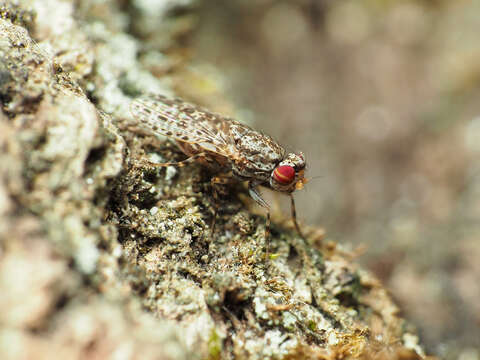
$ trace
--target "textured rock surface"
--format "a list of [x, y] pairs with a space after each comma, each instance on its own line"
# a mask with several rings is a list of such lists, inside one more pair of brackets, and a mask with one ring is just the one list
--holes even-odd
[[[307, 239], [300, 239], [285, 220], [276, 220], [270, 246], [276, 257], [265, 262], [264, 218], [249, 211], [251, 203], [242, 185], [225, 188], [215, 234], [211, 236], [209, 226], [212, 216], [210, 173], [196, 164], [179, 170], [149, 168], [146, 158], [174, 161], [183, 157], [173, 145], [137, 132], [127, 109], [132, 97], [146, 90], [174, 94], [175, 82], [188, 83], [192, 76], [186, 69], [185, 60], [163, 55], [191, 30], [195, 19], [187, 1], [169, 2], [169, 7], [158, 6], [154, 16], [139, 3], [126, 10], [114, 2], [84, 2], [76, 7], [72, 1], [41, 0], [2, 4], [0, 24], [0, 96], [2, 103], [0, 122], [0, 357], [4, 359], [98, 358], [127, 359], [165, 359], [362, 358], [411, 359], [423, 357], [414, 329], [409, 328], [381, 284], [353, 263], [354, 256], [331, 244], [320, 244], [320, 230], [307, 228]], [[155, 30], [153, 24], [162, 28], [143, 44], [126, 30], [145, 38]]]

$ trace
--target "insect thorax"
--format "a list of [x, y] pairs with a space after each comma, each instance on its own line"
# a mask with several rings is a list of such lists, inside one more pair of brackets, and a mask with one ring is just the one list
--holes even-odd
[[237, 157], [234, 162], [232, 167], [235, 173], [239, 176], [247, 178], [255, 178], [260, 181], [268, 181], [271, 173], [278, 163], [284, 159], [285, 155], [285, 150], [269, 136], [256, 131], [243, 124], [232, 122], [229, 129], [230, 137], [235, 146]]

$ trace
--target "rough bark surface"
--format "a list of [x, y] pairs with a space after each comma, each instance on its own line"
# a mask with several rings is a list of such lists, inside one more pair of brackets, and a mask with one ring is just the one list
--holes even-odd
[[[116, 2], [31, 1], [2, 3], [0, 10], [0, 95], [2, 106], [0, 117], [0, 337], [0, 358], [5, 359], [111, 359], [334, 359], [357, 358], [404, 359], [425, 358], [415, 333], [398, 314], [398, 309], [380, 283], [367, 272], [356, 266], [352, 255], [332, 243], [321, 243], [320, 229], [306, 228], [307, 239], [300, 239], [288, 222], [276, 216], [269, 249], [276, 255], [266, 261], [263, 213], [251, 214], [252, 202], [242, 184], [226, 187], [220, 199], [220, 211], [214, 235], [209, 232], [213, 206], [209, 172], [197, 163], [179, 170], [152, 168], [146, 160], [175, 161], [183, 157], [173, 144], [137, 132], [128, 109], [131, 99], [145, 90], [174, 94], [175, 80], [185, 85], [190, 79], [185, 62], [162, 54], [193, 28], [192, 11], [182, 0], [152, 14], [148, 9], [122, 7]], [[149, 43], [139, 41], [158, 28]], [[177, 6], [187, 6], [182, 12], [170, 11]]]

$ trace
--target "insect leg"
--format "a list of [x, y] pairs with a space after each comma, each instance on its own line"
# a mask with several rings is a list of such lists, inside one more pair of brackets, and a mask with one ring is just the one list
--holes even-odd
[[211, 179], [211, 184], [213, 192], [214, 202], [214, 212], [211, 225], [211, 236], [213, 237], [214, 232], [216, 223], [216, 219], [218, 211], [219, 205], [219, 198], [217, 189], [218, 185], [222, 184], [226, 184], [230, 182], [231, 180], [231, 175], [229, 174], [225, 174], [217, 176], [216, 176]]
[[292, 220], [297, 231], [301, 238], [304, 238], [297, 221], [296, 214], [296, 209], [293, 195], [294, 194], [290, 193], [291, 205], [291, 214]]
[[249, 182], [249, 193], [252, 198], [261, 206], [265, 208], [267, 212], [266, 217], [265, 233], [266, 249], [266, 257], [268, 260], [269, 256], [269, 246], [270, 228], [271, 222], [270, 211], [270, 207], [268, 203], [262, 198], [256, 187], [258, 185], [257, 184], [253, 182]]
[[189, 164], [194, 162], [198, 159], [203, 157], [207, 154], [202, 152], [194, 155], [184, 160], [179, 162], [159, 163], [155, 163], [148, 161], [148, 165], [155, 167], [165, 167], [170, 166], [179, 167], [183, 167]]

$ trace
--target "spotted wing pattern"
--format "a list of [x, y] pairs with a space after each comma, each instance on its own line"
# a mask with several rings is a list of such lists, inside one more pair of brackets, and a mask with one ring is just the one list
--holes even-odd
[[232, 157], [232, 147], [227, 134], [223, 130], [225, 123], [232, 120], [207, 111], [187, 103], [179, 99], [171, 99], [161, 95], [156, 95], [152, 94], [143, 96], [134, 100], [131, 105], [131, 111], [134, 117], [139, 121], [139, 125], [154, 133], [163, 135], [170, 138], [193, 145], [197, 145], [201, 148], [207, 151], [213, 152], [226, 157]]

